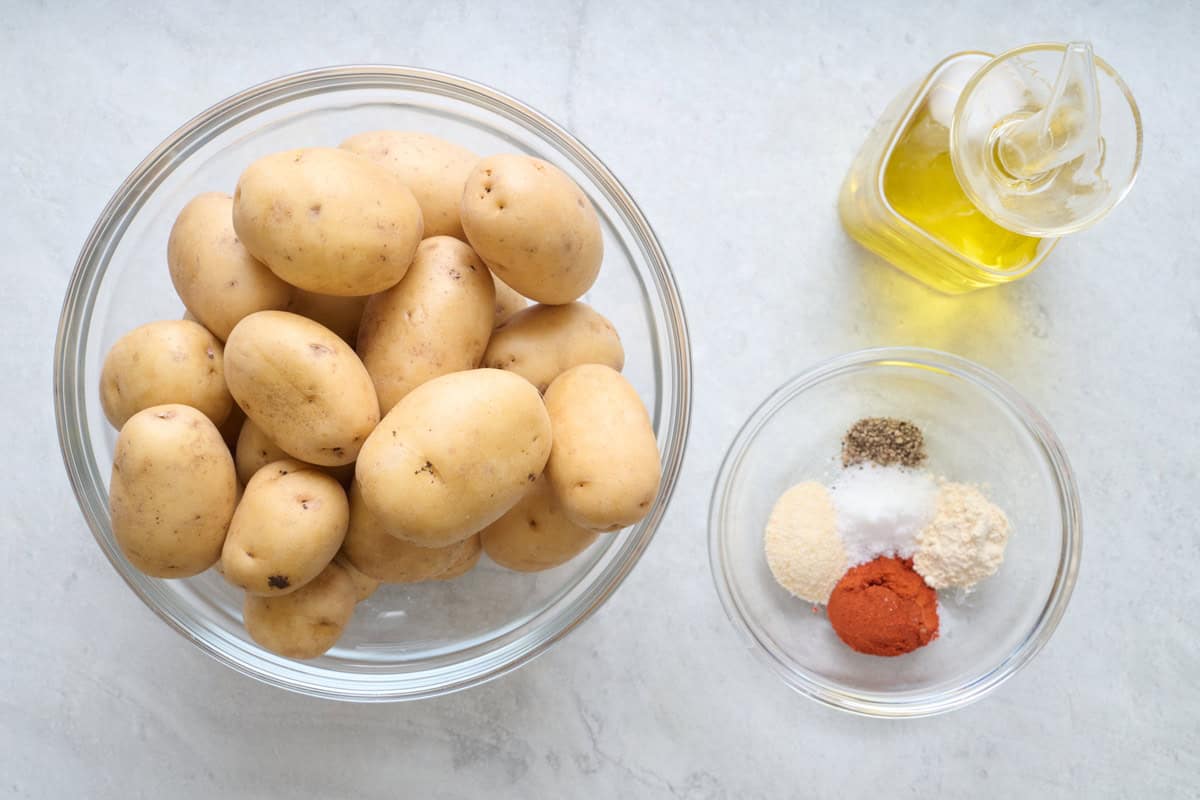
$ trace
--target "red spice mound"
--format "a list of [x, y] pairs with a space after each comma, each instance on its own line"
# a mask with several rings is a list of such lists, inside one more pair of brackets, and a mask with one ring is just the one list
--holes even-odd
[[937, 595], [913, 569], [911, 559], [880, 557], [849, 570], [836, 585], [827, 604], [828, 615], [835, 632], [844, 643], [858, 652], [881, 656], [896, 656], [913, 651], [936, 638], [938, 630]]

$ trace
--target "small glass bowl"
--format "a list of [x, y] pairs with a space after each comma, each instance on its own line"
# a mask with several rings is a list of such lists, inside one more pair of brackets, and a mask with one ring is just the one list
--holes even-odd
[[[61, 449], [78, 501], [98, 544], [123, 578], [153, 611], [204, 651], [238, 671], [280, 687], [315, 696], [364, 701], [399, 700], [433, 696], [475, 685], [526, 663], [587, 618], [616, 590], [647, 546], [663, 516], [678, 477], [688, 429], [691, 393], [689, 340], [679, 295], [665, 256], [645, 218], [617, 179], [590, 151], [548, 118], [511, 98], [479, 84], [433, 71], [385, 66], [350, 66], [320, 69], [281, 78], [249, 89], [208, 109], [171, 135], [134, 170], [103, 211], [81, 252], [64, 302], [55, 355], [55, 401]], [[661, 451], [663, 474], [659, 497], [642, 523], [604, 537], [583, 555], [556, 569], [531, 575], [509, 572], [487, 561], [455, 582], [385, 586], [360, 606], [336, 648], [306, 663], [278, 657], [258, 647], [246, 634], [241, 621], [241, 596], [212, 571], [188, 580], [164, 581], [141, 575], [123, 558], [113, 539], [107, 505], [107, 487], [116, 434], [107, 423], [99, 404], [98, 379], [103, 356], [120, 335], [149, 320], [179, 318], [184, 311], [172, 288], [166, 264], [166, 239], [175, 217], [188, 200], [205, 190], [231, 192], [242, 169], [261, 155], [302, 146], [335, 146], [353, 133], [383, 128], [428, 131], [481, 153], [524, 152], [551, 162], [569, 174], [591, 198], [602, 221], [606, 254], [600, 278], [586, 298], [620, 330], [626, 351], [625, 373], [649, 408]]]
[[[736, 436], [717, 477], [710, 506], [709, 544], [712, 573], [726, 613], [754, 650], [792, 689], [828, 705], [869, 717], [926, 717], [958, 708], [983, 697], [1022, 667], [1045, 645], [1065, 611], [1077, 576], [1081, 546], [1080, 511], [1075, 481], [1063, 449], [1043, 417], [997, 375], [960, 357], [921, 348], [878, 348], [837, 357], [788, 382], [758, 407]], [[865, 416], [891, 416], [911, 420], [924, 430], [928, 455], [927, 470], [951, 480], [977, 484], [1008, 514], [1012, 528], [1002, 567], [968, 593], [939, 592], [940, 637], [911, 654], [888, 658], [855, 653], [837, 638], [823, 610], [790, 595], [773, 580], [763, 553], [763, 530], [774, 503], [787, 488], [801, 481], [829, 482], [840, 467], [841, 437], [854, 421]]]

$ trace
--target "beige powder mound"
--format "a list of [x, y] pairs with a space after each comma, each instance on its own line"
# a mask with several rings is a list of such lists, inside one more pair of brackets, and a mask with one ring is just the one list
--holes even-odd
[[792, 487], [781, 496], [773, 508], [765, 530], [764, 547], [768, 565], [776, 581], [791, 594], [813, 603], [826, 604], [835, 586], [847, 570], [847, 557], [836, 528], [836, 514], [830, 492], [819, 483], [807, 482]]
[[955, 587], [968, 588], [995, 573], [1002, 563], [1010, 529], [1009, 521], [1003, 511], [991, 502], [974, 486], [946, 481], [939, 489], [934, 519], [917, 535], [917, 551], [913, 560], [915, 570], [935, 589]]

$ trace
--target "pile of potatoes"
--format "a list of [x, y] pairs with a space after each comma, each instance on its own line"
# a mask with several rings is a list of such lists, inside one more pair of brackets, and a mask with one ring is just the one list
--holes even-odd
[[484, 553], [502, 567], [529, 572], [559, 566], [586, 549], [600, 535], [641, 520], [653, 504], [661, 480], [657, 445], [645, 406], [621, 373], [625, 355], [617, 331], [601, 314], [577, 300], [597, 279], [604, 251], [598, 217], [588, 198], [566, 174], [547, 162], [523, 155], [480, 156], [424, 133], [382, 131], [357, 135], [336, 148], [299, 149], [262, 157], [242, 172], [233, 195], [203, 193], [184, 206], [170, 233], [167, 257], [172, 282], [187, 310], [184, 319], [153, 322], [129, 332], [112, 347], [102, 367], [100, 392], [105, 415], [119, 431], [109, 491], [113, 536], [132, 565], [150, 576], [181, 579], [214, 567], [245, 594], [244, 621], [250, 636], [264, 648], [291, 658], [314, 658], [334, 646], [358, 603], [383, 583], [454, 579], [472, 569]]

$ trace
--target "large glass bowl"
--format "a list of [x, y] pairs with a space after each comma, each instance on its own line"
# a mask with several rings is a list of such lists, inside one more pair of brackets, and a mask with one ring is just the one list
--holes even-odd
[[[1078, 572], [1081, 542], [1079, 502], [1073, 474], [1060, 444], [1043, 417], [996, 374], [954, 355], [917, 348], [882, 348], [858, 351], [826, 362], [782, 386], [755, 411], [735, 438], [717, 478], [710, 509], [709, 538], [712, 572], [726, 612], [754, 651], [795, 691], [832, 706], [869, 716], [898, 717], [927, 716], [958, 708], [984, 696], [1030, 661], [1048, 640], [1065, 611]], [[840, 438], [855, 420], [869, 416], [890, 416], [913, 420], [925, 432], [929, 471], [956, 481], [982, 485], [991, 499], [1007, 512], [1012, 527], [1003, 565], [969, 594], [939, 592], [940, 636], [925, 647], [900, 657], [875, 657], [854, 652], [836, 637], [823, 609], [794, 598], [774, 581], [764, 557], [763, 532], [774, 502], [790, 486], [809, 479], [828, 483], [840, 465]]]
[[[55, 357], [55, 399], [61, 449], [78, 501], [98, 544], [131, 588], [164, 620], [217, 660], [267, 683], [311, 695], [352, 700], [398, 700], [433, 696], [484, 682], [529, 661], [588, 617], [613, 593], [640, 557], [661, 521], [679, 474], [688, 426], [691, 387], [689, 342], [679, 295], [664, 254], [645, 218], [621, 184], [589, 150], [551, 120], [513, 99], [482, 85], [431, 71], [385, 66], [353, 66], [314, 70], [258, 85], [211, 107], [171, 135], [134, 170], [102, 212], [80, 254], [63, 306]], [[120, 335], [147, 321], [180, 317], [183, 309], [171, 287], [166, 262], [166, 240], [174, 218], [189, 199], [205, 190], [231, 192], [242, 169], [261, 155], [298, 146], [333, 146], [354, 133], [384, 128], [418, 130], [438, 135], [484, 154], [515, 151], [535, 155], [564, 169], [591, 198], [602, 221], [606, 254], [600, 278], [586, 298], [620, 330], [626, 351], [626, 374], [649, 408], [662, 454], [663, 478], [658, 500], [642, 523], [602, 539], [583, 555], [558, 569], [531, 575], [510, 572], [484, 560], [474, 572], [453, 582], [386, 586], [361, 605], [335, 650], [306, 663], [267, 653], [248, 638], [241, 623], [241, 596], [212, 572], [175, 582], [148, 578], [132, 568], [114, 544], [107, 507], [107, 486], [115, 439], [99, 404], [98, 377], [104, 354]]]

